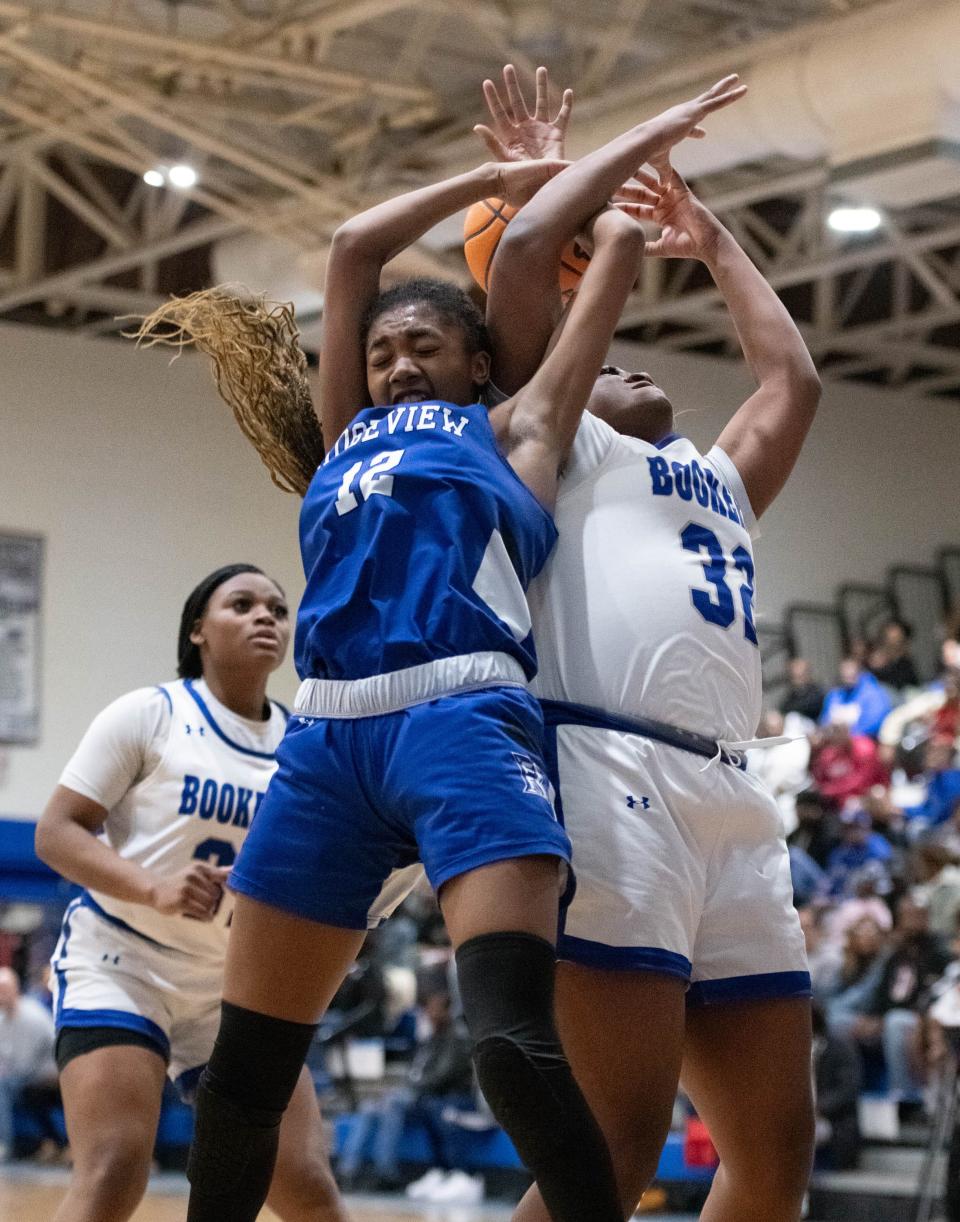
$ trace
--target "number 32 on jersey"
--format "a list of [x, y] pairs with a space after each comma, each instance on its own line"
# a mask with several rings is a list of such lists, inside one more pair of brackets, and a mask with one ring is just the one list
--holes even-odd
[[728, 566], [741, 575], [739, 595], [743, 616], [744, 637], [755, 646], [758, 642], [753, 609], [754, 589], [754, 565], [749, 550], [739, 545], [730, 556], [730, 566], [718, 536], [708, 528], [696, 523], [689, 523], [680, 534], [681, 545], [686, 550], [698, 555], [706, 579], [713, 590], [692, 589], [691, 594], [693, 605], [706, 621], [725, 629], [729, 628], [736, 617], [734, 594], [728, 583]]

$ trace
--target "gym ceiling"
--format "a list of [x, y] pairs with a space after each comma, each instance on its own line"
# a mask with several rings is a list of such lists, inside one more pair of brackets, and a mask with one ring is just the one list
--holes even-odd
[[[511, 60], [529, 85], [536, 64], [547, 64], [554, 84], [576, 89], [569, 152], [579, 153], [732, 69], [752, 86], [747, 101], [711, 121], [708, 140], [687, 146], [677, 162], [783, 295], [827, 377], [910, 389], [914, 394], [960, 399], [960, 7], [955, 0], [291, 0], [0, 0], [0, 319], [101, 335], [117, 332], [117, 315], [146, 312], [166, 296], [230, 279], [297, 302], [307, 347], [317, 342], [323, 266], [330, 234], [342, 218], [377, 199], [467, 167], [485, 156], [470, 128], [483, 117], [480, 82]], [[725, 356], [736, 349], [717, 296], [699, 264], [652, 264], [623, 318], [622, 337], [677, 350]], [[399, 268], [465, 279], [457, 218], [429, 234]], [[876, 208], [881, 223], [868, 233], [836, 232], [827, 219], [843, 205]], [[193, 185], [172, 185], [174, 165], [194, 171]]]

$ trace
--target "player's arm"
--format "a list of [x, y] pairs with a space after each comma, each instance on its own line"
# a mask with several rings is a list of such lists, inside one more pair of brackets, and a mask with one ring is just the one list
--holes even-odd
[[[638, 171], [640, 166], [689, 136], [703, 136], [702, 121], [713, 112], [739, 99], [746, 90], [732, 74], [696, 98], [671, 108], [632, 129], [575, 163], [566, 173], [545, 186], [511, 221], [502, 236], [492, 268], [487, 315], [494, 351], [493, 379], [502, 390], [515, 391], [530, 378], [543, 358], [559, 316], [558, 270], [561, 253], [568, 242], [583, 231], [587, 223]], [[635, 188], [639, 200], [654, 203], [654, 195], [644, 196], [650, 185]]]
[[641, 227], [616, 209], [606, 207], [584, 227], [594, 243], [594, 255], [552, 351], [522, 391], [492, 411], [490, 420], [513, 468], [542, 503], [549, 508], [554, 504], [560, 469], [568, 456], [585, 406], [604, 359], [627, 296], [636, 279], [645, 242]]
[[321, 424], [326, 446], [330, 447], [356, 414], [369, 401], [362, 336], [364, 318], [379, 294], [382, 267], [443, 219], [493, 194], [522, 205], [541, 185], [561, 170], [565, 164], [554, 159], [505, 164], [489, 163], [445, 181], [407, 193], [373, 207], [343, 223], [334, 234], [326, 270], [324, 293], [323, 336], [319, 361]]
[[37, 855], [54, 870], [72, 882], [128, 902], [147, 906], [167, 915], [181, 914], [201, 920], [211, 919], [222, 894], [222, 885], [229, 871], [198, 861], [168, 878], [160, 877], [136, 863], [124, 859], [98, 836], [107, 818], [108, 810], [91, 799], [63, 785], [57, 785], [38, 823], [35, 838]]
[[181, 913], [201, 919], [212, 918], [227, 873], [199, 860], [167, 878], [123, 858], [99, 835], [108, 819], [108, 812], [143, 774], [148, 746], [167, 725], [164, 696], [158, 689], [128, 693], [103, 710], [90, 725], [39, 820], [34, 838], [39, 858], [68, 880], [128, 902], [147, 905], [167, 914]]
[[815, 416], [821, 393], [820, 381], [813, 361], [794, 322], [782, 302], [732, 236], [725, 231], [707, 265], [727, 305], [749, 367], [758, 384], [758, 390], [740, 407], [718, 438], [718, 444], [738, 469], [754, 513], [759, 518], [777, 497], [791, 473]]
[[771, 287], [721, 222], [691, 192], [665, 159], [657, 165], [663, 181], [656, 205], [629, 206], [629, 211], [640, 219], [650, 219], [661, 225], [661, 238], [647, 245], [647, 257], [694, 257], [707, 265], [729, 311], [748, 365], [759, 387], [739, 409], [719, 436], [718, 444], [734, 464], [741, 477], [755, 515], [759, 517], [779, 494], [796, 462], [818, 407], [821, 387], [814, 363], [792, 318]]

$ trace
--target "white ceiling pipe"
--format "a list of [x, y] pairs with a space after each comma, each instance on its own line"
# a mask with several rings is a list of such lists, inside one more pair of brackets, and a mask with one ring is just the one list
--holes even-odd
[[[932, 3], [915, 2], [899, 21], [887, 20], [865, 27], [862, 13], [831, 25], [828, 38], [820, 27], [807, 43], [798, 40], [768, 56], [758, 55], [742, 73], [750, 91], [743, 100], [707, 119], [707, 139], [683, 142], [674, 155], [678, 169], [694, 177], [777, 156], [805, 161], [823, 159], [835, 167], [935, 140], [960, 140], [960, 4], [955, 0]], [[576, 157], [626, 129], [639, 118], [635, 105], [628, 111], [608, 112], [578, 133], [575, 123], [570, 152]], [[654, 114], [695, 91], [690, 86], [683, 91], [644, 99], [643, 114]], [[737, 48], [729, 49], [730, 70], [737, 69]]]

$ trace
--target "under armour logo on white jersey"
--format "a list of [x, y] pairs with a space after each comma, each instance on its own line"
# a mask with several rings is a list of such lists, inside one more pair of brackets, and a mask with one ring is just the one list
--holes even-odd
[[512, 754], [523, 779], [523, 792], [539, 796], [552, 803], [552, 787], [546, 775], [536, 761], [531, 757], [516, 753]]
[[650, 808], [651, 803], [647, 796], [642, 796], [638, 798], [631, 794], [626, 796], [626, 803], [629, 809], [633, 810], [639, 805], [642, 809], [646, 810]]
[[[185, 724], [185, 732], [188, 736], [193, 733], [193, 727], [189, 724]], [[197, 733], [201, 736], [205, 736], [205, 727], [201, 724], [197, 729]]]

